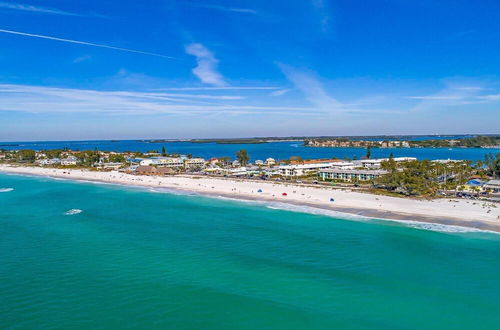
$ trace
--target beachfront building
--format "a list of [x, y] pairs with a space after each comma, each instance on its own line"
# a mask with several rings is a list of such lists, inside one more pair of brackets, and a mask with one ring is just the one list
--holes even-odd
[[[384, 161], [388, 161], [390, 159], [388, 158], [382, 158], [378, 159], [365, 159], [360, 161], [362, 167], [370, 169], [377, 169], [381, 167], [381, 163]], [[418, 159], [414, 157], [396, 157], [392, 159], [397, 163], [409, 161], [414, 161]]]
[[184, 167], [185, 169], [204, 168], [206, 164], [206, 163], [205, 159], [201, 158], [186, 158], [188, 159], [184, 159]]
[[184, 161], [182, 158], [178, 157], [152, 157], [150, 158], [144, 159], [140, 161], [140, 165], [143, 166], [156, 166], [160, 167], [179, 168], [183, 168], [184, 166]]
[[318, 175], [321, 180], [348, 181], [368, 181], [373, 180], [388, 172], [384, 170], [364, 170], [342, 169], [331, 168], [329, 169], [323, 169], [319, 171]]
[[99, 162], [94, 164], [95, 167], [98, 168], [106, 170], [117, 170], [121, 168], [124, 164], [119, 162]]
[[280, 175], [286, 177], [302, 176], [315, 173], [322, 169], [326, 169], [331, 167], [333, 163], [311, 163], [309, 164], [305, 164], [283, 165], [279, 166], [278, 169]]
[[72, 166], [77, 165], [79, 161], [77, 160], [79, 159], [74, 156], [68, 156], [67, 158], [61, 159], [61, 165], [66, 166]]
[[264, 161], [260, 160], [257, 160], [253, 163], [258, 166], [263, 166], [264, 165]]

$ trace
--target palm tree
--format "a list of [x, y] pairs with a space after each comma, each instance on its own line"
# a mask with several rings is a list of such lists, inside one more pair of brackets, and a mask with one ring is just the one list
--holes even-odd
[[239, 163], [243, 166], [244, 166], [248, 163], [250, 159], [246, 150], [244, 149], [242, 149], [236, 152], [236, 157]]

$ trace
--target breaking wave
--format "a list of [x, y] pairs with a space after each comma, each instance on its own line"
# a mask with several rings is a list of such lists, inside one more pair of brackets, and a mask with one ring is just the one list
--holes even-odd
[[78, 214], [84, 211], [81, 210], [79, 209], [71, 209], [67, 211], [63, 214], [68, 215], [73, 215]]
[[14, 190], [14, 188], [0, 188], [0, 192], [9, 192]]

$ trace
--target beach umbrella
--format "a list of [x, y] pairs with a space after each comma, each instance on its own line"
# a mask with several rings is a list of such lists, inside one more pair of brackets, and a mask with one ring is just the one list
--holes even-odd
[[333, 202], [335, 201], [334, 198], [330, 198], [330, 201]]
[[262, 189], [258, 189], [258, 192], [261, 193], [262, 191]]
[[283, 194], [282, 192], [282, 196], [287, 196], [287, 193], [284, 192]]

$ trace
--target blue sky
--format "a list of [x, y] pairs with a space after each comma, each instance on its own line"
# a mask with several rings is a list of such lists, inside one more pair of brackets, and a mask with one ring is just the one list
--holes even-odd
[[261, 136], [393, 134], [500, 133], [500, 22], [497, 17], [500, 7], [499, 1], [363, 0], [279, 0], [117, 1], [0, 1], [0, 141], [32, 140], [236, 137]]

